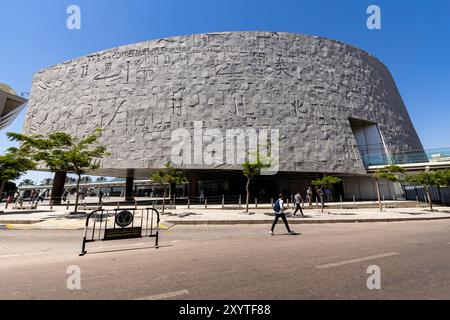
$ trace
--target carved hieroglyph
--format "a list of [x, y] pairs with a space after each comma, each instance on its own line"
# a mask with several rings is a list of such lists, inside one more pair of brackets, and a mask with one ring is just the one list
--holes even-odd
[[[359, 155], [352, 147], [356, 144], [349, 122], [349, 117], [377, 122], [389, 151], [416, 150], [422, 147], [393, 79], [386, 67], [371, 55], [354, 47], [335, 41], [313, 36], [284, 33], [258, 32], [233, 32], [190, 35], [133, 44], [96, 53], [42, 70], [35, 75], [24, 132], [31, 134], [44, 134], [54, 131], [65, 131], [81, 136], [97, 128], [105, 128], [102, 144], [108, 144], [112, 155], [103, 161], [103, 168], [159, 168], [170, 158], [170, 135], [172, 130], [179, 128], [192, 129], [194, 121], [203, 121], [205, 128], [279, 128], [281, 137], [280, 166], [281, 171], [355, 173], [365, 173], [364, 167]], [[239, 169], [239, 166], [225, 166], [221, 169]], [[204, 164], [194, 167], [208, 169]]]

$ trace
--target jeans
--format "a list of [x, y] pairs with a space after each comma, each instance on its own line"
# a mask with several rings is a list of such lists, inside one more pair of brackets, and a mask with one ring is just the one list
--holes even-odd
[[284, 213], [283, 212], [280, 212], [276, 213], [276, 216], [273, 224], [272, 227], [271, 231], [273, 232], [275, 227], [278, 222], [281, 216], [281, 218], [283, 221], [286, 227], [288, 232], [291, 233], [288, 222]]
[[294, 214], [295, 216], [297, 212], [300, 211], [301, 214], [304, 218], [303, 210], [302, 212], [301, 204], [296, 204], [296, 211], [295, 209]]

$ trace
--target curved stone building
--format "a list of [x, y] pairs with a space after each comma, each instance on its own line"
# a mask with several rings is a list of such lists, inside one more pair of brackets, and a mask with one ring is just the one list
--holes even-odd
[[[35, 73], [24, 132], [44, 134], [54, 131], [65, 131], [81, 136], [97, 128], [105, 128], [102, 144], [108, 145], [112, 156], [106, 158], [97, 174], [125, 177], [148, 178], [151, 169], [161, 168], [172, 156], [173, 148], [172, 133], [179, 128], [189, 131], [194, 139], [196, 129], [217, 129], [222, 132], [234, 129], [276, 129], [279, 133], [279, 171], [278, 175], [259, 178], [254, 186], [256, 193], [269, 196], [279, 192], [303, 191], [311, 179], [328, 173], [344, 177], [344, 186], [337, 186], [338, 192], [350, 199], [356, 192], [356, 199], [374, 198], [372, 182], [365, 176], [367, 165], [385, 163], [390, 154], [423, 149], [391, 74], [381, 62], [366, 52], [344, 43], [319, 37], [287, 33], [265, 32], [231, 32], [179, 36], [134, 44], [103, 51], [60, 64]], [[218, 194], [227, 193], [240, 194], [242, 185], [239, 163], [208, 164], [201, 159], [206, 143], [202, 147], [192, 147], [192, 161], [186, 161], [179, 166], [186, 169], [191, 178], [191, 194]]]

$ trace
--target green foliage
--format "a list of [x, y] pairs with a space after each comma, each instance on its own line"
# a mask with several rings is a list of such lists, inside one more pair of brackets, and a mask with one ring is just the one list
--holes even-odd
[[415, 174], [409, 175], [406, 179], [406, 181], [412, 184], [417, 185], [430, 187], [431, 186], [440, 186], [439, 176], [437, 175], [435, 171], [424, 171], [426, 172], [413, 173]]
[[170, 185], [182, 184], [188, 182], [188, 181], [183, 171], [182, 171], [178, 169], [174, 168], [170, 162], [167, 162], [164, 167], [163, 169], [160, 169], [155, 172], [150, 176], [150, 180], [154, 181], [155, 183], [164, 184], [172, 184]]
[[401, 175], [406, 171], [401, 167], [397, 165], [392, 164], [390, 165], [385, 167], [377, 170], [373, 175], [375, 179], [382, 180], [382, 179], [387, 180], [394, 182], [395, 182], [399, 181], [403, 179]]
[[415, 185], [441, 187], [446, 187], [450, 186], [450, 170], [442, 170], [438, 171], [429, 171], [417, 173], [410, 175], [405, 180], [410, 183]]
[[29, 136], [15, 133], [7, 133], [8, 137], [14, 141], [22, 142], [22, 147], [30, 151], [34, 161], [43, 162], [51, 170], [55, 172], [59, 171], [70, 172], [80, 175], [92, 170], [100, 168], [100, 159], [104, 156], [109, 154], [104, 146], [91, 146], [96, 144], [101, 135], [102, 130], [98, 129], [92, 133], [81, 139], [75, 137], [63, 132], [57, 132], [51, 133], [46, 137], [39, 135], [33, 135]]
[[35, 169], [36, 164], [29, 156], [28, 149], [24, 148], [9, 148], [6, 153], [0, 156], [0, 180], [14, 180], [18, 179], [21, 175], [30, 170]]
[[436, 172], [437, 179], [439, 180], [439, 183], [441, 187], [450, 187], [450, 170], [441, 170]]
[[333, 185], [338, 184], [342, 182], [342, 179], [334, 176], [326, 176], [326, 177], [319, 179], [315, 180], [311, 182], [313, 186], [317, 186], [320, 187], [328, 185]]
[[258, 152], [256, 155], [256, 160], [253, 162], [251, 162], [247, 159], [242, 165], [242, 167], [243, 175], [249, 179], [251, 179], [256, 176], [261, 175], [261, 171], [265, 168], [270, 168], [271, 164], [271, 163], [270, 159], [266, 159], [261, 155]]

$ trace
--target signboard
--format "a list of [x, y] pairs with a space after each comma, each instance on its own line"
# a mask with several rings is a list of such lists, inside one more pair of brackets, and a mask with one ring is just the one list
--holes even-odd
[[129, 211], [124, 210], [116, 214], [115, 223], [119, 226], [123, 228], [127, 227], [128, 226], [132, 223], [134, 218], [133, 214]]
[[105, 230], [105, 235], [103, 240], [106, 241], [111, 240], [132, 239], [137, 238], [141, 238], [142, 236], [141, 237], [142, 228], [140, 227], [135, 227], [133, 228], [112, 229], [109, 229]]

